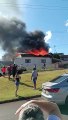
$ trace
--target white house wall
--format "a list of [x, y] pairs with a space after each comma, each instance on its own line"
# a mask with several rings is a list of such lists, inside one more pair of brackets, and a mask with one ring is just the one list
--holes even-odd
[[[15, 64], [20, 65], [22, 65], [27, 68], [33, 68], [34, 64], [35, 65], [39, 68], [42, 68], [43, 64], [42, 62], [41, 64], [41, 62], [42, 59], [46, 59], [46, 63], [45, 63], [47, 68], [48, 67], [50, 66], [52, 62], [51, 58], [46, 57], [48, 58], [44, 57], [23, 57], [21, 58], [16, 58], [15, 60]], [[25, 63], [25, 59], [31, 59], [31, 63]]]

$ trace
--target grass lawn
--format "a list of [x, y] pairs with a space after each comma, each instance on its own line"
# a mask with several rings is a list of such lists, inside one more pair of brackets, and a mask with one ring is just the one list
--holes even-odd
[[39, 72], [38, 75], [37, 86], [37, 90], [33, 90], [33, 84], [31, 80], [31, 73], [25, 73], [21, 75], [20, 86], [19, 85], [18, 95], [20, 96], [16, 97], [15, 96], [15, 82], [14, 84], [13, 80], [10, 80], [10, 82], [6, 76], [6, 78], [2, 77], [0, 77], [0, 103], [2, 101], [16, 99], [17, 98], [18, 99], [22, 97], [28, 97], [36, 95], [41, 95], [41, 91], [42, 83], [48, 81], [49, 81], [58, 76], [64, 73], [66, 72], [64, 71], [68, 72], [68, 71], [66, 68], [65, 70], [61, 70], [47, 71]]

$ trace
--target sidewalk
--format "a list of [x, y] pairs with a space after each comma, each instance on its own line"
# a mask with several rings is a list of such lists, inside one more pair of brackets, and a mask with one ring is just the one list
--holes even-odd
[[24, 97], [17, 99], [19, 98], [10, 100], [0, 101], [0, 104], [12, 102], [24, 100], [36, 98], [41, 97], [41, 95], [35, 95], [37, 96], [28, 97]]

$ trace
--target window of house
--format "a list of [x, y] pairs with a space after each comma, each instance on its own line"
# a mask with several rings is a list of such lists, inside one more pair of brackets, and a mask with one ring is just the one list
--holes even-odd
[[68, 58], [64, 58], [65, 61], [68, 61]]
[[41, 63], [46, 63], [46, 59], [41, 59]]
[[31, 63], [31, 59], [25, 59], [25, 63]]

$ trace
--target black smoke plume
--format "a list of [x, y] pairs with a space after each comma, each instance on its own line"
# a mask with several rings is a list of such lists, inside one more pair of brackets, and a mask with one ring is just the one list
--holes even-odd
[[10, 19], [8, 19], [4, 17], [2, 18], [1, 16], [0, 21], [0, 43], [2, 44], [0, 44], [2, 48], [5, 52], [11, 53], [15, 53], [16, 51], [18, 52], [22, 52], [28, 50], [37, 49], [44, 48], [47, 52], [49, 49], [49, 45], [47, 43], [46, 44], [44, 40], [45, 34], [41, 31], [36, 31], [29, 33], [26, 31], [26, 27], [25, 23], [20, 20], [16, 18]]
[[40, 50], [38, 49], [42, 48], [47, 51], [49, 50], [49, 48], [48, 44], [46, 44], [44, 40], [45, 34], [41, 31], [36, 31], [32, 32], [26, 35], [25, 37], [26, 38], [20, 41], [20, 46], [19, 51], [21, 52], [25, 50], [27, 51], [30, 50], [35, 49]]

